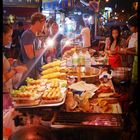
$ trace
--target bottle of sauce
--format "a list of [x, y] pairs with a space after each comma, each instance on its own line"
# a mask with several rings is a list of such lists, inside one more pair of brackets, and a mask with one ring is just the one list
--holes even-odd
[[85, 73], [86, 75], [90, 75], [91, 61], [91, 57], [88, 51], [86, 51], [85, 58]]

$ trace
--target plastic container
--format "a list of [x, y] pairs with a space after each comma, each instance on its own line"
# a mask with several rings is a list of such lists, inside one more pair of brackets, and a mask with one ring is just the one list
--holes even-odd
[[72, 62], [74, 67], [76, 67], [78, 64], [78, 56], [76, 52], [75, 52], [72, 57]]
[[86, 51], [85, 58], [85, 67], [91, 67], [91, 57], [88, 51]]
[[83, 53], [81, 52], [83, 51], [80, 51], [79, 56], [79, 65], [84, 66], [85, 64], [85, 58]]
[[72, 62], [72, 57], [71, 57], [67, 58], [67, 59], [66, 63], [67, 67], [72, 67], [73, 63]]

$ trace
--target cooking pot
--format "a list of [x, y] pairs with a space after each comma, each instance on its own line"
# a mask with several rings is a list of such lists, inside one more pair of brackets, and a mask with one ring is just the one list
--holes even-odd
[[56, 140], [53, 135], [49, 129], [50, 128], [44, 127], [46, 126], [36, 125], [38, 126], [33, 125], [31, 126], [25, 126], [20, 129], [16, 131], [10, 136], [8, 140]]

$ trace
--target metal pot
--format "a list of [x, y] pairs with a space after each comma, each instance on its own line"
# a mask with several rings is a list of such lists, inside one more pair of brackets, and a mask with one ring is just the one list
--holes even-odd
[[25, 126], [15, 132], [10, 136], [8, 140], [56, 140], [49, 129], [50, 128], [48, 128], [44, 126], [39, 125], [35, 126]]

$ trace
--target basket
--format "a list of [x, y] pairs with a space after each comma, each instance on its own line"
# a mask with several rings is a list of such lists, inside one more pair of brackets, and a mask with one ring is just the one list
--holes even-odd
[[115, 68], [113, 71], [112, 79], [114, 81], [112, 82], [119, 83], [122, 81], [129, 81], [131, 79], [131, 75], [132, 71], [131, 68], [127, 67], [117, 67], [119, 68]]

